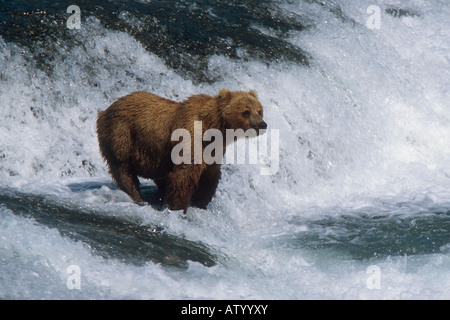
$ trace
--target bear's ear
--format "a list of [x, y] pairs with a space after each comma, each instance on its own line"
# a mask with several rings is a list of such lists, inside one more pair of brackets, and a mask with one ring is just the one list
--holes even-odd
[[250, 90], [249, 93], [250, 95], [256, 98], [258, 98], [256, 90]]
[[231, 95], [232, 95], [230, 90], [222, 88], [223, 89], [220, 89], [218, 97], [219, 101], [220, 101], [225, 104], [228, 104], [231, 100]]

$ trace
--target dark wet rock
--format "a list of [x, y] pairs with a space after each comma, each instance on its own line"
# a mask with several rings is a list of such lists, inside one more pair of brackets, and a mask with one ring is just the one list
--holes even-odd
[[[96, 17], [107, 29], [127, 32], [143, 44], [146, 49], [164, 59], [169, 67], [194, 80], [211, 82], [217, 79], [209, 77], [207, 66], [208, 57], [215, 54], [227, 56], [233, 59], [262, 59], [269, 62], [284, 60], [308, 66], [309, 58], [305, 51], [286, 40], [291, 31], [303, 30], [306, 26], [297, 15], [284, 13], [269, 1], [229, 1], [225, 2], [208, 0], [186, 1], [129, 1], [125, 2], [115, 1], [99, 2], [82, 0], [77, 2], [81, 12], [82, 28], [87, 26], [83, 23], [89, 17]], [[78, 30], [71, 30], [66, 27], [66, 22], [70, 15], [66, 11], [73, 1], [62, 0], [58, 1], [28, 1], [26, 7], [16, 8], [6, 3], [0, 10], [0, 33], [5, 41], [12, 41], [36, 51], [44, 65], [51, 65], [53, 51], [59, 46], [63, 45], [68, 48], [81, 44], [83, 40], [76, 36]]]
[[18, 193], [2, 190], [0, 194], [0, 203], [18, 215], [35, 220], [38, 223], [58, 230], [60, 234], [76, 241], [80, 241], [88, 245], [93, 254], [101, 256], [107, 259], [116, 259], [127, 264], [141, 266], [150, 261], [167, 267], [188, 268], [188, 261], [198, 262], [206, 266], [212, 266], [216, 264], [217, 258], [206, 245], [169, 234], [159, 227], [141, 225], [136, 222], [131, 222], [121, 218], [107, 215], [83, 208], [73, 208], [64, 204], [47, 199], [42, 196]]

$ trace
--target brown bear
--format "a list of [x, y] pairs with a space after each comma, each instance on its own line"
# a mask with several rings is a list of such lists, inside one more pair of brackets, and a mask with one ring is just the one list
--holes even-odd
[[[218, 95], [214, 97], [204, 94], [195, 95], [182, 102], [172, 101], [147, 92], [135, 92], [119, 99], [106, 109], [98, 114], [97, 129], [100, 150], [109, 167], [109, 172], [122, 190], [137, 202], [143, 202], [138, 176], [153, 180], [161, 192], [165, 193], [165, 205], [172, 210], [186, 210], [190, 203], [200, 208], [205, 208], [214, 196], [221, 175], [220, 171], [221, 163], [206, 164], [205, 161], [175, 164], [171, 157], [172, 150], [179, 141], [172, 141], [172, 133], [177, 129], [185, 129], [194, 136], [194, 121], [202, 121], [202, 134], [209, 129], [218, 129], [224, 138], [227, 129], [242, 130], [255, 129], [257, 134], [263, 133], [267, 126], [263, 119], [262, 105], [258, 100], [256, 91], [252, 90], [248, 92], [221, 89]], [[223, 141], [223, 153], [227, 142]], [[206, 144], [201, 145], [204, 150]]]

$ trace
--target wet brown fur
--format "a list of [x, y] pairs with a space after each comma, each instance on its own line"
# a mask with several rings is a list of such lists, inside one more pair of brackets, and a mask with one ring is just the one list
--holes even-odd
[[225, 138], [225, 129], [234, 129], [265, 128], [266, 124], [262, 119], [262, 108], [255, 91], [244, 92], [240, 91], [233, 92], [223, 88], [215, 98], [204, 94], [195, 95], [182, 102], [172, 101], [147, 92], [136, 92], [119, 99], [104, 111], [99, 113], [97, 121], [97, 132], [101, 154], [108, 164], [110, 173], [121, 189], [135, 201], [143, 202], [138, 176], [153, 180], [161, 191], [165, 192], [165, 202], [169, 209], [186, 211], [190, 201], [198, 207], [205, 208], [214, 196], [220, 177], [220, 164], [186, 164], [174, 165], [171, 159], [171, 150], [179, 141], [171, 141], [172, 131], [181, 128], [187, 129], [193, 138], [194, 121], [202, 121], [203, 134], [207, 129], [215, 128], [220, 130]]

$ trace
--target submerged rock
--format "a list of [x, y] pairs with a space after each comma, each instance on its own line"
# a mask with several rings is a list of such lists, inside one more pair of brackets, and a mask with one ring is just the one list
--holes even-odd
[[72, 208], [64, 204], [49, 200], [42, 196], [8, 192], [0, 192], [0, 203], [18, 215], [33, 219], [39, 223], [51, 228], [57, 229], [61, 235], [68, 237], [76, 241], [81, 241], [89, 246], [93, 254], [102, 256], [107, 259], [117, 259], [125, 263], [141, 266], [150, 261], [165, 266], [181, 268], [187, 268], [190, 260], [208, 266], [215, 266], [217, 258], [204, 244], [187, 240], [183, 238], [168, 234], [160, 228], [145, 226], [130, 222], [117, 217], [106, 216], [96, 212], [78, 208]]

